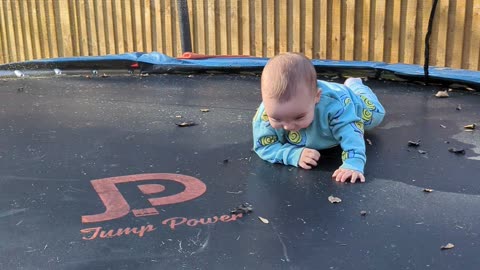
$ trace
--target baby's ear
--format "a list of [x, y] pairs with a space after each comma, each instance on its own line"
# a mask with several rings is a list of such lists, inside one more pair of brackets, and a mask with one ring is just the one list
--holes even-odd
[[317, 88], [317, 92], [315, 96], [315, 103], [318, 103], [319, 102], [322, 91], [322, 90], [321, 88]]

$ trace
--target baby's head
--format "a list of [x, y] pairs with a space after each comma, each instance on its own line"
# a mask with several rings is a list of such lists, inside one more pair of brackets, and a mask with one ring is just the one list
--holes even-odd
[[315, 104], [319, 102], [320, 96], [320, 91], [317, 87], [316, 78], [316, 72], [310, 60], [301, 54], [291, 53], [286, 53], [274, 57], [268, 61], [262, 73], [261, 84], [262, 99], [264, 104], [266, 114], [268, 115], [271, 126], [276, 129], [282, 128], [291, 131], [297, 131], [307, 127], [313, 122]]

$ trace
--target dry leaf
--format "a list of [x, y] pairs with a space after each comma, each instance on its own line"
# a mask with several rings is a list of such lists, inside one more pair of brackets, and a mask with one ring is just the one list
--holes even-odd
[[445, 98], [449, 97], [449, 95], [447, 91], [446, 90], [444, 91], [438, 91], [435, 95], [436, 97], [441, 98]]
[[418, 147], [420, 144], [420, 140], [416, 141], [408, 141], [408, 146]]
[[367, 138], [366, 140], [369, 145], [372, 145], [372, 141], [371, 140]]
[[460, 149], [454, 148], [449, 148], [448, 151], [452, 153], [464, 155], [465, 154], [465, 150], [461, 148]]
[[209, 112], [209, 109], [207, 108], [203, 109], [200, 109], [201, 112]]
[[441, 250], [451, 249], [454, 248], [454, 244], [450, 243], [446, 244], [448, 245], [442, 246], [441, 245]]
[[259, 220], [265, 224], [268, 224], [269, 222], [269, 220], [265, 218], [259, 216], [259, 218], [258, 216]]
[[361, 216], [366, 216], [367, 215], [367, 211], [362, 210], [361, 213], [360, 211]]
[[456, 107], [456, 110], [461, 110], [462, 108], [460, 104]]
[[445, 128], [447, 127], [444, 125], [440, 125], [440, 127]]
[[422, 190], [424, 191], [423, 192], [429, 193], [433, 192], [433, 189], [430, 189], [426, 188]]
[[417, 151], [421, 154], [427, 154], [427, 152], [423, 150], [419, 150]]
[[329, 196], [328, 199], [331, 203], [340, 203], [342, 200], [340, 198], [332, 196]]
[[[248, 203], [244, 202], [246, 203], [243, 203], [234, 209], [230, 211], [233, 214], [237, 214], [241, 213], [243, 214], [247, 214], [253, 211], [253, 206]], [[227, 190], [227, 193], [239, 194], [243, 192], [242, 191], [234, 192], [228, 192]]]
[[465, 129], [474, 130], [476, 128], [476, 124], [474, 124], [476, 123], [464, 126]]
[[176, 123], [177, 126], [182, 127], [187, 127], [196, 125], [196, 123], [192, 121], [186, 121], [188, 122], [184, 122]]
[[174, 117], [178, 118], [182, 118], [182, 116], [181, 115], [177, 115]]
[[105, 73], [102, 73], [104, 74], [100, 77], [102, 78], [106, 78], [111, 77]]

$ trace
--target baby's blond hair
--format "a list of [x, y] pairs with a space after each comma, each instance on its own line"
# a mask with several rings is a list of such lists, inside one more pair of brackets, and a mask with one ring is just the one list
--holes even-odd
[[316, 72], [310, 60], [302, 54], [294, 53], [284, 53], [276, 56], [269, 60], [263, 70], [261, 80], [261, 87], [262, 97], [274, 98], [282, 102], [287, 101], [298, 91], [298, 86], [301, 85], [305, 86], [311, 89], [312, 93], [316, 93], [317, 89], [316, 82]]

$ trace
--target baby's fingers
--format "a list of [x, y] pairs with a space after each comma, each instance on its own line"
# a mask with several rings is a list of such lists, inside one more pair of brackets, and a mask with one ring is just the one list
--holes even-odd
[[319, 160], [320, 156], [320, 153], [317, 151], [313, 149], [308, 149], [308, 151], [306, 153], [306, 157], [310, 158], [316, 161]]
[[355, 183], [357, 179], [361, 182], [365, 182], [365, 178], [363, 174], [359, 172], [355, 171], [352, 174], [350, 183]]
[[306, 163], [313, 166], [317, 166], [317, 161], [315, 159], [311, 158], [307, 158]]
[[341, 170], [337, 170], [332, 177], [336, 179], [334, 180], [338, 182], [341, 181], [342, 178], [345, 173], [345, 171]]
[[304, 169], [307, 169], [308, 170], [312, 168], [312, 167], [307, 164], [306, 162], [302, 161], [300, 161], [299, 164], [300, 167]]
[[357, 178], [361, 178], [359, 177], [359, 173], [355, 172], [353, 172], [351, 176], [350, 181], [351, 183], [355, 183], [357, 179]]
[[340, 181], [343, 183], [344, 182], [349, 178], [352, 176], [352, 172], [347, 170], [343, 172], [343, 174]]

